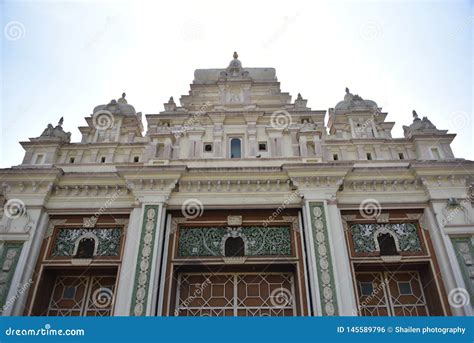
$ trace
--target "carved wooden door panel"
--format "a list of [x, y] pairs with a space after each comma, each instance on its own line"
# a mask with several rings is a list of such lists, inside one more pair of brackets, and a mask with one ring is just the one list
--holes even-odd
[[358, 296], [359, 310], [360, 315], [367, 316], [424, 316], [429, 315], [422, 284], [420, 276], [417, 271], [396, 271], [394, 272], [360, 272], [356, 273], [356, 279]]
[[178, 274], [178, 287], [176, 299], [176, 309], [173, 315], [180, 316], [291, 316], [296, 315], [295, 306], [295, 293], [293, 275], [285, 273], [252, 273], [192, 274]]
[[113, 307], [116, 276], [89, 276], [85, 275], [77, 276], [69, 276], [59, 275], [56, 278], [47, 313], [48, 316], [111, 316]]

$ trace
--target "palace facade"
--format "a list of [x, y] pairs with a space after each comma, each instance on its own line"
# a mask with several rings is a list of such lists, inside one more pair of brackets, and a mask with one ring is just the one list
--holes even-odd
[[386, 121], [387, 114], [374, 102], [346, 90], [341, 101], [327, 111], [310, 109], [300, 93], [293, 102], [291, 95], [281, 91], [274, 68], [243, 68], [236, 53], [226, 69], [196, 69], [189, 93], [180, 97], [178, 105], [171, 96], [162, 112], [141, 116], [123, 95], [118, 99], [95, 107], [80, 130], [83, 140], [73, 143], [61, 119], [56, 126], [49, 124], [40, 136], [20, 143], [26, 152], [20, 165], [0, 170], [2, 210], [0, 214], [0, 298], [2, 315], [91, 316], [428, 316], [473, 315], [474, 277], [474, 243], [473, 186], [474, 162], [454, 157], [450, 145], [456, 135], [436, 128], [432, 121], [413, 112], [413, 122], [404, 127], [404, 138], [392, 138], [393, 122]]

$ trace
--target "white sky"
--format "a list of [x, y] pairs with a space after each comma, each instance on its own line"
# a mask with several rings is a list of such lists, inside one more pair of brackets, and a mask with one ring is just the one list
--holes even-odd
[[107, 2], [9, 1], [1, 3], [2, 30], [12, 21], [19, 21], [24, 28], [22, 38], [10, 41], [2, 31], [0, 167], [21, 164], [24, 149], [17, 143], [40, 135], [48, 123], [55, 124], [64, 115], [64, 129], [72, 132], [72, 141], [79, 142], [81, 137], [77, 127], [85, 125], [84, 117], [90, 115], [94, 106], [106, 103], [126, 92], [129, 103], [144, 114], [163, 111], [163, 104], [171, 95], [177, 100], [183, 94], [187, 94], [195, 68], [225, 68], [231, 59], [233, 51], [237, 51], [244, 67], [275, 67], [283, 91], [295, 96], [300, 91], [314, 110], [326, 110], [342, 100], [346, 86], [355, 94], [375, 101], [389, 113], [387, 120], [397, 122], [392, 136], [402, 138], [402, 126], [412, 123], [411, 111], [415, 108], [420, 116], [426, 116], [438, 127], [458, 134], [452, 146], [456, 157], [473, 159], [473, 47], [472, 34], [474, 22], [472, 1], [432, 2], [388, 2], [244, 1], [119, 1]]

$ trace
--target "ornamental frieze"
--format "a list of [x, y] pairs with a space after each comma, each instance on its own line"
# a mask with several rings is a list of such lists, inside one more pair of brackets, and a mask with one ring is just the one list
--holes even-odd
[[389, 233], [395, 240], [398, 252], [418, 252], [422, 250], [420, 241], [417, 232], [417, 228], [415, 224], [411, 223], [396, 223], [390, 224], [354, 224], [350, 226], [350, 230], [354, 247], [356, 253], [369, 253], [379, 251], [377, 239], [378, 234], [382, 234]]
[[121, 229], [117, 228], [97, 228], [93, 229], [77, 228], [63, 228], [58, 230], [58, 233], [56, 237], [51, 255], [59, 257], [73, 257], [80, 241], [84, 238], [93, 238], [97, 246], [95, 256], [118, 256], [120, 251]]
[[225, 256], [225, 242], [228, 237], [239, 237], [243, 239], [245, 250], [245, 256], [284, 255], [291, 255], [291, 236], [289, 227], [267, 227], [252, 226], [248, 227], [188, 227], [180, 229], [178, 248], [178, 256], [182, 257], [189, 256]]

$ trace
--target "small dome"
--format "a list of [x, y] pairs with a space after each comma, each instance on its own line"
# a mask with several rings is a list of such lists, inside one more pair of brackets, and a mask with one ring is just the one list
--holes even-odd
[[128, 104], [127, 100], [125, 98], [126, 94], [124, 93], [123, 93], [121, 98], [117, 100], [113, 99], [108, 104], [104, 105], [100, 105], [95, 107], [93, 113], [95, 113], [99, 111], [104, 110], [111, 112], [112, 114], [128, 116], [136, 116], [136, 112], [133, 106]]
[[354, 95], [350, 92], [348, 88], [346, 88], [346, 93], [344, 97], [344, 100], [339, 102], [335, 107], [335, 111], [354, 110], [366, 110], [373, 111], [377, 110], [378, 107], [375, 101], [370, 100], [366, 100], [362, 99], [358, 94]]

